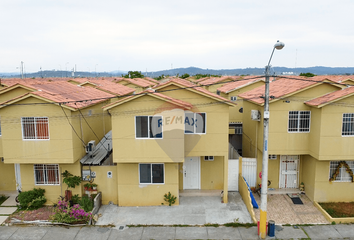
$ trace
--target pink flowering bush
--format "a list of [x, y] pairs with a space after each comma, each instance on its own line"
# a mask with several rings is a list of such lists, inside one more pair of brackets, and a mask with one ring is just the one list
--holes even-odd
[[57, 204], [56, 212], [53, 216], [52, 218], [53, 222], [70, 223], [86, 223], [92, 218], [92, 214], [90, 213], [85, 212], [83, 208], [78, 204], [76, 204], [72, 207], [70, 207], [69, 203], [65, 201], [58, 201], [58, 206]]

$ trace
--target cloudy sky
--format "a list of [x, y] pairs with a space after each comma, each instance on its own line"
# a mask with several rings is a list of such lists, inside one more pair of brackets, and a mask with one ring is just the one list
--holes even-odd
[[207, 69], [226, 69], [256, 67], [264, 67], [268, 62], [273, 46], [278, 39], [285, 43], [285, 49], [275, 52], [272, 62], [272, 66], [297, 67], [326, 66], [331, 67], [354, 67], [354, 22], [353, 18], [354, 0], [324, 0], [320, 1], [302, 0], [267, 0], [220, 0], [216, 1], [206, 0], [132, 0], [128, 1], [118, 0], [0, 0], [0, 72], [18, 72], [21, 61], [24, 61], [26, 72], [38, 72], [41, 66], [43, 70], [60, 70], [71, 69], [76, 65], [77, 71], [126, 71], [130, 70], [153, 71], [194, 66]]

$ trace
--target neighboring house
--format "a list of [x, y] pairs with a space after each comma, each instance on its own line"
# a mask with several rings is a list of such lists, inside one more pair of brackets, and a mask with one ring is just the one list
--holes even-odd
[[[40, 84], [34, 83], [28, 90], [36, 89], [0, 103], [2, 149], [5, 164], [15, 165], [15, 175], [17, 188], [25, 191], [36, 187], [45, 188], [49, 205], [55, 203], [59, 195], [63, 195], [67, 185], [62, 184], [61, 173], [67, 170], [73, 174], [81, 176], [81, 168], [79, 160], [85, 155], [86, 144], [91, 140], [99, 141], [105, 134], [111, 130], [111, 123], [109, 115], [102, 111], [102, 106], [108, 104], [114, 95], [89, 87], [81, 87], [62, 81], [44, 83]], [[77, 187], [72, 194], [81, 194], [81, 188]], [[16, 85], [12, 90], [19, 91], [21, 87]], [[5, 93], [10, 96], [11, 90]]]
[[200, 85], [206, 89], [207, 90], [213, 93], [218, 93], [217, 90], [218, 88], [223, 86], [223, 85], [239, 79], [239, 77], [235, 76], [224, 76], [222, 77], [210, 77], [207, 79], [200, 81], [199, 79], [198, 84], [199, 85]]
[[[190, 189], [216, 189], [228, 192], [228, 130], [229, 106], [234, 108], [235, 104], [221, 97], [193, 84], [186, 80], [178, 79], [172, 79], [140, 94], [121, 99], [104, 107], [107, 112], [111, 115], [112, 125], [113, 162], [117, 164], [117, 171], [118, 205], [126, 206], [162, 205], [163, 195], [170, 192], [177, 197], [177, 205], [179, 201], [179, 191]], [[223, 201], [227, 202], [227, 194], [223, 194]]]
[[138, 78], [131, 79], [129, 78], [120, 78], [116, 80], [113, 81], [115, 82], [131, 88], [135, 89], [136, 94], [137, 93], [141, 92], [146, 89], [155, 85], [157, 84], [144, 79]]
[[[328, 93], [343, 92], [346, 86], [326, 79], [322, 77], [304, 78], [297, 77], [285, 78], [280, 77], [270, 83], [270, 96], [269, 141], [268, 147], [269, 155], [269, 169], [268, 178], [271, 182], [270, 188], [299, 188], [299, 182], [304, 182], [307, 196], [312, 200], [323, 201], [339, 200], [340, 199], [319, 185], [328, 186], [328, 178], [320, 177], [320, 173], [326, 175], [330, 172], [329, 165], [330, 160], [353, 159], [354, 156], [339, 154], [343, 156], [329, 154], [329, 152], [340, 153], [328, 144], [325, 151], [319, 151], [319, 142], [328, 141], [327, 135], [338, 134], [338, 129], [328, 124], [331, 120], [322, 117], [327, 115], [311, 106], [311, 100], [318, 98]], [[243, 100], [243, 115], [243, 157], [257, 158], [257, 183], [262, 182], [258, 175], [262, 170], [263, 132], [263, 107], [264, 85], [239, 95]], [[332, 111], [328, 116], [335, 115], [337, 111], [344, 112], [336, 108], [329, 107], [325, 108]], [[346, 147], [350, 145], [346, 144], [340, 147]], [[319, 155], [326, 152], [326, 156]], [[337, 138], [343, 138], [340, 134]]]

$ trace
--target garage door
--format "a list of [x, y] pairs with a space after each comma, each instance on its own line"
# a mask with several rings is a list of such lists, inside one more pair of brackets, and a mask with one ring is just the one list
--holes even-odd
[[229, 159], [228, 166], [228, 191], [238, 191], [238, 184], [239, 166], [239, 160], [237, 159]]

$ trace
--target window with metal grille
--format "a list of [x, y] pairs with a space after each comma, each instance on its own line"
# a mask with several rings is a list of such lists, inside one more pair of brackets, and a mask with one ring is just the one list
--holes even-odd
[[45, 139], [49, 139], [49, 129], [48, 118], [46, 117], [24, 117], [21, 119], [22, 125], [22, 131], [23, 139], [28, 139], [26, 140], [33, 139], [38, 140]]
[[59, 168], [58, 164], [36, 164], [34, 165], [35, 183], [37, 185], [59, 185], [60, 183], [60, 178], [59, 180], [60, 175], [59, 172]]
[[164, 164], [139, 164], [139, 183], [142, 184], [163, 184], [164, 182]]
[[291, 132], [309, 132], [310, 130], [310, 111], [289, 111], [289, 120], [288, 131]]
[[354, 135], [354, 113], [344, 113], [343, 115], [342, 132], [342, 136], [350, 136]]
[[[339, 173], [336, 177], [334, 181], [337, 182], [350, 182], [352, 181], [352, 177], [350, 175], [346, 170], [347, 170], [345, 166], [343, 166], [339, 169]], [[338, 166], [341, 161], [332, 161], [331, 160], [330, 165], [329, 179], [331, 179], [333, 175], [336, 171]], [[350, 169], [354, 172], [354, 161], [345, 161], [348, 165]]]
[[269, 155], [269, 159], [272, 160], [277, 159], [277, 155]]
[[243, 127], [241, 126], [236, 126], [235, 129], [235, 134], [242, 135]]
[[136, 116], [135, 118], [136, 132], [136, 138], [162, 138], [162, 130], [163, 132], [162, 125], [162, 117], [160, 116]]

